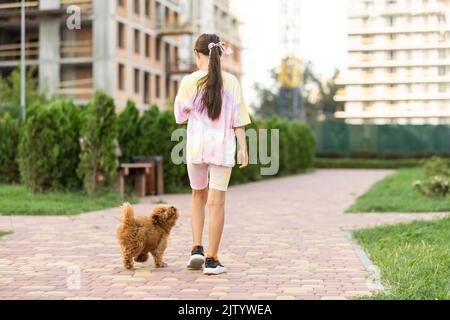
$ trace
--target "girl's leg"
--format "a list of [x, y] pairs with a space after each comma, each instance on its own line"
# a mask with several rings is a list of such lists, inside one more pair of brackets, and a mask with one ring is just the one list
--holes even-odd
[[207, 202], [208, 194], [208, 189], [202, 190], [192, 190], [192, 206], [190, 212], [191, 224], [192, 228], [193, 246], [202, 246], [202, 240], [205, 218], [205, 207]]
[[208, 257], [217, 257], [219, 248], [224, 226], [224, 216], [225, 212], [224, 208], [225, 200], [225, 192], [213, 189], [210, 188], [208, 198], [208, 205], [210, 217], [209, 226], [209, 236]]
[[208, 196], [208, 207], [210, 216], [209, 231], [209, 236], [208, 257], [217, 257], [224, 226], [225, 204], [225, 196], [231, 176], [232, 168], [227, 167], [210, 165], [209, 172], [210, 170], [210, 188]]
[[187, 167], [192, 190], [192, 204], [190, 212], [191, 224], [192, 228], [193, 244], [195, 246], [202, 246], [202, 239], [204, 226], [205, 216], [205, 207], [207, 202], [208, 192], [208, 165], [203, 165], [191, 164]]

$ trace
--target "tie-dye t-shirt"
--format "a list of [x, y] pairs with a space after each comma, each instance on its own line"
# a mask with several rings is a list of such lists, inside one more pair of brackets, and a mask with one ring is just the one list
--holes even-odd
[[174, 111], [176, 120], [178, 124], [188, 123], [187, 134], [187, 143], [186, 156], [187, 164], [210, 164], [229, 167], [234, 167], [236, 163], [236, 139], [234, 128], [242, 127], [251, 123], [249, 115], [241, 92], [241, 88], [238, 79], [229, 73], [223, 72], [223, 96], [222, 111], [220, 117], [214, 121], [209, 118], [206, 110], [202, 111], [201, 102], [201, 92], [197, 94], [197, 82], [208, 73], [205, 71], [197, 71], [183, 78], [177, 95], [175, 101]]

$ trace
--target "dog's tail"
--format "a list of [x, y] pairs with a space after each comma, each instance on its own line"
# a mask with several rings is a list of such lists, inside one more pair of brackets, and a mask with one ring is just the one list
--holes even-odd
[[132, 206], [128, 203], [124, 203], [122, 206], [123, 217], [122, 220], [124, 225], [130, 225], [134, 224], [134, 211]]

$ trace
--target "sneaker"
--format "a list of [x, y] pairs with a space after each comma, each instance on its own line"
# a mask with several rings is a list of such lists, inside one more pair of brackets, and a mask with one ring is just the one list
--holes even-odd
[[204, 252], [204, 250], [202, 246], [195, 246], [192, 250], [190, 259], [188, 265], [187, 264], [188, 269], [195, 270], [200, 270], [202, 267], [205, 261]]
[[205, 266], [203, 271], [205, 275], [218, 275], [226, 272], [226, 268], [220, 263], [217, 257], [213, 258], [208, 257], [205, 262]]

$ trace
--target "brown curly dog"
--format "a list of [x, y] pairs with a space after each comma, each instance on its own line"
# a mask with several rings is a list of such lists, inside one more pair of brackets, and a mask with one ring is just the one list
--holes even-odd
[[150, 253], [152, 254], [156, 268], [163, 268], [167, 266], [163, 259], [164, 250], [166, 250], [168, 238], [171, 230], [175, 225], [179, 215], [177, 209], [172, 206], [159, 206], [154, 209], [150, 216], [146, 216], [134, 217], [134, 211], [132, 206], [128, 203], [124, 203], [122, 207], [123, 213], [123, 220], [117, 231], [117, 237], [121, 248], [123, 259], [123, 264], [126, 269], [133, 269], [133, 260], [142, 263], [146, 262]]

